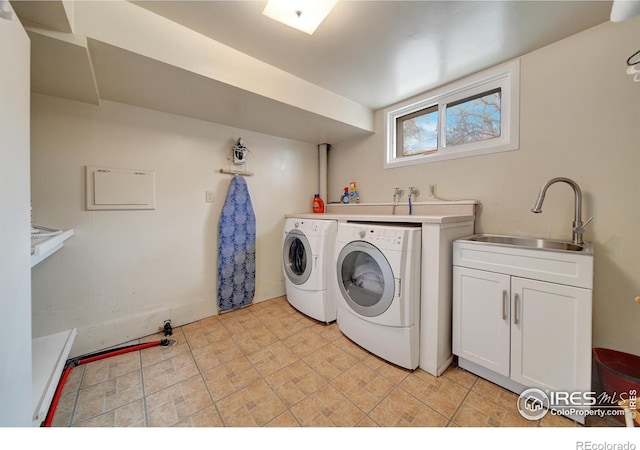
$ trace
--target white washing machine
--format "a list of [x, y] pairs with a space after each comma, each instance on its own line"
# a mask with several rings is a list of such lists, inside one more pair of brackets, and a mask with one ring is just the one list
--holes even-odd
[[331, 291], [337, 296], [337, 323], [340, 330], [353, 341], [370, 352], [394, 364], [412, 370], [419, 366], [421, 227], [379, 225], [360, 223], [340, 223], [338, 227], [335, 250], [336, 264]]
[[329, 274], [333, 269], [333, 253], [337, 228], [337, 221], [333, 220], [293, 218], [288, 218], [285, 223], [283, 242], [283, 266], [287, 298], [291, 305], [304, 314], [319, 321], [327, 323], [335, 321], [337, 316], [335, 298], [327, 295], [327, 290]]

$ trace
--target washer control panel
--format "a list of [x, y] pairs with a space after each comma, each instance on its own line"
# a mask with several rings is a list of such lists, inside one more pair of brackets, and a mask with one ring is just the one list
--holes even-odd
[[391, 226], [372, 225], [362, 224], [348, 223], [338, 225], [338, 240], [345, 242], [355, 241], [360, 240], [368, 242], [378, 247], [397, 250], [401, 250], [406, 249], [407, 243], [407, 233], [416, 231], [421, 229], [418, 227], [412, 228], [389, 225]]
[[333, 220], [306, 219], [292, 218], [286, 219], [284, 232], [285, 236], [289, 232], [295, 230], [307, 236], [329, 237], [334, 238], [337, 227], [337, 221]]

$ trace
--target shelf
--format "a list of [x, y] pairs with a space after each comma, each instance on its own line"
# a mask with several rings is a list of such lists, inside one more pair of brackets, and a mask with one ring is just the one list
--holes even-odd
[[[33, 426], [39, 426], [45, 420], [77, 333], [76, 328], [69, 330], [33, 339], [32, 344], [32, 370]], [[45, 227], [35, 226], [34, 228], [41, 232], [36, 238], [32, 232], [31, 245], [31, 268], [63, 247], [65, 241], [74, 235], [73, 229], [63, 231], [51, 229]]]
[[31, 240], [31, 267], [36, 265], [63, 247], [65, 241], [74, 235], [74, 229], [69, 229], [53, 236], [34, 239], [33, 237]]
[[38, 338], [32, 340], [32, 371], [33, 417], [33, 426], [39, 426], [45, 420], [59, 381], [72, 346], [78, 331], [74, 328], [69, 330]]

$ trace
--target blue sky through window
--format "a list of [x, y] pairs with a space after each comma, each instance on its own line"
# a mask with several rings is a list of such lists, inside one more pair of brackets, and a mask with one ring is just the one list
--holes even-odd
[[485, 94], [481, 96], [448, 106], [446, 110], [446, 139], [447, 145], [459, 145], [499, 137], [501, 133], [501, 93], [498, 91]]
[[409, 155], [432, 151], [437, 149], [437, 130], [438, 110], [407, 120], [403, 122], [403, 131], [404, 135], [403, 146], [403, 155]]

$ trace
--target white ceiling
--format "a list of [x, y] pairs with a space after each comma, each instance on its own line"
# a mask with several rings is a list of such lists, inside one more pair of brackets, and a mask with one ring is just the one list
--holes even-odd
[[252, 56], [373, 109], [381, 108], [464, 76], [517, 57], [609, 20], [612, 1], [374, 1], [341, 0], [312, 36], [291, 28], [262, 15], [266, 1], [143, 1], [134, 3]]
[[[110, 2], [107, 9], [98, 11], [102, 2], [51, 1], [11, 1], [32, 39], [32, 91], [98, 104], [103, 100], [116, 101], [314, 143], [336, 143], [373, 131], [373, 111], [478, 71], [525, 54], [609, 20], [611, 1], [383, 1], [341, 0], [313, 35], [294, 30], [261, 14], [267, 1], [176, 1]], [[160, 47], [176, 46], [182, 58], [162, 59], [160, 50], [148, 50], [155, 35]], [[234, 71], [239, 57], [244, 67], [255, 67], [250, 76]], [[226, 55], [227, 67], [222, 60], [206, 61], [211, 51]], [[196, 65], [181, 63], [189, 57], [204, 59]], [[280, 93], [273, 93], [271, 86], [284, 86]], [[352, 119], [363, 114], [371, 119]]]

